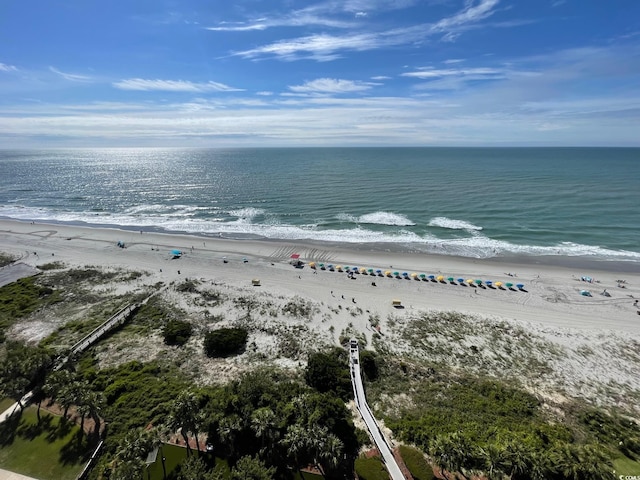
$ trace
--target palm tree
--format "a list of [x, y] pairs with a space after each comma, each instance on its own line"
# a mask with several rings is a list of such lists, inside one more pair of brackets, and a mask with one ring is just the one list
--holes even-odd
[[344, 448], [343, 442], [334, 434], [328, 434], [325, 439], [322, 450], [318, 452], [318, 458], [319, 462], [323, 467], [322, 471], [331, 470], [335, 469], [340, 464], [340, 460], [343, 454]]
[[243, 428], [243, 423], [241, 418], [238, 415], [234, 414], [221, 419], [218, 426], [218, 436], [223, 443], [229, 448], [229, 452], [231, 457], [235, 456], [239, 435]]
[[261, 455], [265, 455], [267, 441], [270, 445], [275, 441], [278, 433], [276, 426], [276, 415], [268, 406], [263, 408], [260, 408], [254, 411], [251, 418], [251, 428], [254, 432], [257, 438], [261, 440]]
[[200, 452], [200, 448], [198, 436], [202, 422], [202, 416], [199, 410], [199, 401], [194, 392], [186, 390], [179, 394], [172, 406], [168, 422], [169, 428], [174, 431], [180, 430], [187, 446], [187, 451], [190, 456], [190, 448], [188, 438], [188, 433], [194, 433], [197, 449]]
[[295, 468], [300, 469], [308, 458], [308, 446], [309, 432], [302, 426], [298, 424], [294, 424], [289, 426], [282, 442], [286, 448], [290, 459], [293, 460]]

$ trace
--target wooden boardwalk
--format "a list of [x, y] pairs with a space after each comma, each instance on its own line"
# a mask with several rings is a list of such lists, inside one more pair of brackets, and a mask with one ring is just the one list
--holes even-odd
[[359, 349], [356, 340], [350, 340], [350, 372], [356, 405], [382, 457], [382, 459], [392, 480], [407, 480], [396, 460], [390, 447], [368, 405], [365, 394], [360, 370]]

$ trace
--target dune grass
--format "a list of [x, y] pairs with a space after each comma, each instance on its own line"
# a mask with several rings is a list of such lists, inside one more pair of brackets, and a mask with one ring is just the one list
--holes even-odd
[[38, 424], [35, 407], [27, 407], [20, 416], [16, 416], [0, 425], [0, 467], [7, 470], [44, 480], [73, 480], [80, 472], [90, 456], [93, 449], [87, 442], [85, 436], [80, 437], [80, 428], [76, 425], [66, 421], [59, 417], [41, 412], [41, 420]]

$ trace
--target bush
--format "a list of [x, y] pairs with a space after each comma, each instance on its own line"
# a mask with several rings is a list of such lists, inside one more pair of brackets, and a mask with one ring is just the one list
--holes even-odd
[[380, 459], [376, 457], [368, 458], [361, 457], [355, 460], [355, 470], [358, 476], [362, 480], [387, 480], [390, 478], [389, 474], [383, 465]]
[[425, 458], [423, 453], [415, 448], [403, 445], [399, 445], [400, 453], [404, 462], [414, 479], [415, 480], [434, 480], [435, 478], [432, 467]]
[[348, 358], [345, 350], [341, 348], [335, 348], [327, 353], [318, 352], [310, 355], [305, 373], [305, 379], [308, 385], [321, 392], [333, 392], [338, 396], [344, 400], [352, 399], [352, 389], [348, 363]]
[[191, 336], [193, 328], [191, 324], [187, 322], [178, 320], [169, 320], [163, 330], [164, 344], [182, 346], [187, 342]]
[[369, 350], [360, 350], [360, 362], [361, 368], [366, 377], [370, 381], [374, 381], [378, 378], [379, 374], [379, 370], [377, 356], [375, 353]]
[[204, 342], [204, 349], [207, 356], [212, 357], [222, 357], [231, 355], [235, 353], [241, 353], [246, 346], [248, 335], [247, 330], [242, 328], [224, 328], [212, 331], [206, 334]]

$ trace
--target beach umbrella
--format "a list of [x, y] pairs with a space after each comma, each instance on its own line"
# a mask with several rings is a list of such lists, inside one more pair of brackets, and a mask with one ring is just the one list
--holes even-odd
[[485, 281], [485, 284], [488, 286], [492, 286], [493, 284], [493, 282], [491, 281]]
[[384, 273], [385, 276], [390, 277], [392, 276], [392, 272], [390, 270], [386, 270]]
[[464, 283], [464, 279], [463, 278], [459, 278], [458, 277], [457, 282], [461, 284]]
[[310, 262], [309, 265], [310, 268], [315, 269], [316, 267], [316, 263], [314, 262]]
[[435, 275], [429, 275], [428, 277], [430, 280], [434, 280], [435, 279]]
[[516, 285], [517, 288], [522, 290], [523, 288], [524, 290], [524, 284], [520, 283]]
[[417, 279], [418, 278], [418, 274], [416, 273], [411, 273], [410, 275], [413, 279]]
[[422, 273], [419, 275], [421, 279], [422, 279], [426, 278], [426, 274]]
[[374, 272], [375, 271], [371, 268], [367, 269], [367, 271], [369, 274], [373, 274]]
[[502, 287], [503, 283], [499, 281], [495, 283], [495, 286], [499, 288]]
[[349, 271], [350, 269], [350, 267], [349, 266], [345, 266], [343, 267], [344, 271]]
[[319, 263], [318, 266], [322, 269], [324, 270], [325, 268], [325, 264], [323, 263]]
[[337, 269], [335, 270], [342, 271], [342, 267], [343, 268], [341, 265], [337, 265], [335, 268]]
[[509, 282], [505, 283], [505, 285], [507, 288], [511, 288], [513, 287], [513, 283]]
[[403, 277], [407, 277], [409, 275], [408, 272], [403, 272], [402, 275]]
[[476, 279], [475, 282], [478, 285], [480, 285], [484, 282], [480, 279]]
[[450, 283], [454, 282], [454, 278], [453, 277], [449, 277], [448, 276], [447, 281]]
[[378, 269], [374, 272], [376, 272], [376, 274], [380, 275], [382, 272], [382, 270]]
[[396, 277], [399, 277], [400, 276], [399, 272], [395, 271], [394, 273], [393, 271], [393, 275]]
[[359, 270], [361, 274], [367, 274], [367, 268], [366, 270], [363, 266], [363, 268], [359, 268], [361, 269]]
[[472, 285], [474, 283], [473, 279], [467, 279], [466, 282], [467, 284]]
[[443, 282], [444, 280], [444, 276], [441, 275], [439, 276], [435, 279], [439, 282]]
[[358, 271], [358, 267], [352, 267], [353, 272], [354, 271]]

